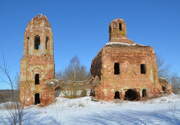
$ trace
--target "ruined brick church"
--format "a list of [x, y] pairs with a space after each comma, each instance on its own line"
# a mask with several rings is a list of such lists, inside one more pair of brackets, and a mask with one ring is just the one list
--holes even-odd
[[[127, 38], [126, 25], [123, 19], [115, 19], [110, 23], [109, 28], [109, 42], [104, 46], [93, 60], [91, 65], [91, 69], [92, 81], [98, 77], [98, 83], [89, 82], [89, 84], [92, 84], [91, 89], [91, 94], [94, 99], [101, 100], [106, 100], [108, 101], [116, 99], [127, 100], [138, 100], [142, 98], [149, 97], [153, 97], [161, 94], [163, 90], [162, 89], [163, 87], [170, 88], [167, 84], [163, 85], [160, 82], [158, 75], [156, 60], [156, 56], [154, 50], [149, 46], [141, 45], [136, 43], [132, 41]], [[24, 54], [21, 60], [20, 85], [20, 101], [25, 105], [39, 104], [43, 105], [47, 105], [55, 101], [56, 95], [56, 89], [61, 87], [58, 80], [55, 77], [55, 72], [53, 40], [53, 35], [51, 27], [46, 16], [42, 15], [37, 15], [29, 22], [25, 30], [24, 37]]]
[[132, 41], [127, 38], [126, 27], [125, 22], [121, 19], [114, 19], [109, 26], [109, 42], [105, 45], [94, 59], [92, 63], [91, 70], [92, 76], [98, 76], [101, 80], [99, 85], [95, 88], [96, 98], [106, 100], [111, 100], [115, 98], [132, 100], [147, 96], [151, 97], [159, 94], [161, 90], [161, 87], [159, 83], [158, 73], [157, 69], [156, 60], [156, 56], [154, 50], [150, 46], [146, 46], [138, 44]]

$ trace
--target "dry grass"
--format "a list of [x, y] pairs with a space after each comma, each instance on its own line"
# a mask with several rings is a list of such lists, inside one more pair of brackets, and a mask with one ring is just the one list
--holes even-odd
[[70, 96], [64, 96], [64, 98], [69, 98], [70, 99], [83, 97], [85, 96], [78, 96], [72, 95]]

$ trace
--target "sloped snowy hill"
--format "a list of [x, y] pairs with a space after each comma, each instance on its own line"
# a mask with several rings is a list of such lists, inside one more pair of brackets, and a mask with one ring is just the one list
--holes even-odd
[[[24, 125], [180, 125], [180, 96], [172, 94], [166, 97], [163, 97], [146, 101], [131, 102], [127, 101], [122, 102], [118, 103], [108, 102], [97, 102], [91, 101], [91, 97], [86, 97], [75, 99], [67, 99], [59, 97], [55, 103], [50, 105], [46, 107], [42, 107], [34, 106], [26, 107], [25, 111], [24, 120]], [[0, 125], [5, 122], [2, 120], [8, 121], [8, 112], [1, 109], [0, 112]]]

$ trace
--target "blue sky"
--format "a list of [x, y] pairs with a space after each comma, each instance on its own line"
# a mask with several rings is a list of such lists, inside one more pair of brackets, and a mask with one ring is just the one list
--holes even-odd
[[[0, 53], [5, 56], [10, 71], [14, 74], [19, 73], [20, 67], [19, 62], [23, 54], [23, 40], [25, 28], [28, 22], [35, 16], [41, 12], [47, 16], [52, 27], [55, 45], [55, 58], [56, 72], [64, 69], [68, 64], [70, 59], [75, 55], [79, 57], [82, 64], [83, 64], [89, 69], [91, 64], [91, 60], [95, 57], [97, 53], [108, 41], [108, 24], [115, 18], [122, 18], [126, 21], [128, 37], [138, 43], [152, 46], [160, 57], [163, 58], [166, 64], [170, 66], [171, 71], [180, 75], [180, 55], [179, 57], [180, 49], [180, 0], [0, 0]], [[9, 86], [0, 81], [0, 89], [5, 89]]]

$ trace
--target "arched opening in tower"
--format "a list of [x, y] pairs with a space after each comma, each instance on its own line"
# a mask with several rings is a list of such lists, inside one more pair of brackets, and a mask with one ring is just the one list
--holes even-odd
[[38, 93], [36, 93], [34, 98], [35, 100], [34, 104], [36, 104], [34, 105], [40, 104], [40, 94]]
[[40, 84], [39, 75], [40, 74], [35, 74], [35, 85], [36, 85]]
[[47, 51], [48, 48], [48, 45], [49, 37], [46, 37], [45, 47]]
[[130, 100], [131, 101], [135, 100], [139, 100], [139, 93], [134, 89], [128, 89], [125, 93], [125, 100]]
[[122, 25], [123, 24], [119, 23], [119, 30], [122, 31]]
[[40, 47], [40, 36], [36, 35], [38, 36], [35, 36], [34, 41], [34, 49], [38, 50]]
[[111, 26], [109, 26], [109, 33], [111, 33], [112, 29], [111, 30]]
[[116, 91], [114, 97], [114, 99], [120, 99], [120, 95], [119, 91]]

